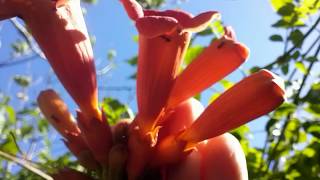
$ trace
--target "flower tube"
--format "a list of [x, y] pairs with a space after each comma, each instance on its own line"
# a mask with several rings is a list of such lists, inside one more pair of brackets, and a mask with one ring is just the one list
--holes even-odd
[[249, 49], [244, 45], [236, 41], [234, 36], [232, 38], [233, 31], [229, 28], [228, 28], [225, 35], [221, 38], [212, 42], [208, 47], [204, 49], [202, 53], [189, 64], [185, 70], [177, 77], [173, 86], [167, 106], [169, 109], [174, 107], [186, 99], [191, 97], [202, 91], [223, 78], [236, 69], [248, 58], [249, 53]]
[[79, 0], [59, 0], [55, 1], [49, 0], [6, 0], [0, 2], [1, 6], [0, 19], [4, 19], [16, 15], [23, 19], [48, 60], [54, 71], [63, 85], [84, 113], [89, 117], [88, 119], [102, 117], [98, 107], [97, 89], [95, 68], [92, 49], [82, 13]]
[[137, 95], [139, 118], [137, 123], [145, 135], [150, 131], [154, 130], [157, 122], [160, 118], [162, 112], [170, 93], [174, 80], [176, 77], [186, 50], [190, 41], [190, 33], [200, 31], [207, 27], [207, 26], [212, 19], [217, 16], [217, 13], [212, 11], [199, 14], [200, 15], [194, 17], [190, 14], [182, 11], [174, 10], [161, 11], [147, 10], [143, 10], [139, 4], [134, 0], [121, 0], [126, 10], [129, 17], [135, 22], [139, 35], [139, 48], [138, 59], [137, 82]]
[[177, 162], [190, 153], [199, 142], [218, 136], [265, 114], [270, 112], [280, 105], [285, 99], [284, 82], [279, 77], [267, 70], [262, 70], [244, 79], [229, 89], [211, 104], [206, 109], [194, 123], [184, 131], [175, 135], [169, 136], [159, 143], [157, 147], [157, 152], [155, 157], [159, 164], [164, 164]]

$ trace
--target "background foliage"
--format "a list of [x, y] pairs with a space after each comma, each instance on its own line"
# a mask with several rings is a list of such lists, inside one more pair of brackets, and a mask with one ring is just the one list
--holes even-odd
[[[263, 68], [267, 68], [281, 75], [286, 81], [286, 89], [288, 93], [287, 102], [271, 114], [267, 115], [268, 121], [265, 127], [266, 137], [263, 148], [252, 147], [248, 138], [250, 130], [247, 126], [243, 126], [231, 132], [240, 140], [246, 155], [250, 179], [302, 179], [307, 180], [320, 179], [320, 73], [316, 70], [319, 66], [320, 38], [320, 12], [320, 0], [271, 0], [270, 4], [278, 15], [279, 20], [270, 25], [278, 30], [279, 34], [270, 35], [270, 41], [281, 44], [284, 52], [264, 67], [254, 67], [243, 73], [248, 74]], [[34, 100], [27, 97], [24, 93], [29, 87], [32, 82], [29, 76], [17, 75], [13, 79], [14, 83], [22, 90], [16, 95], [24, 102], [22, 106], [12, 106], [11, 100], [13, 95], [0, 93], [0, 179], [43, 179], [27, 166], [35, 167], [46, 172], [53, 172], [58, 168], [66, 166], [82, 169], [69, 152], [53, 153], [53, 142], [49, 140], [52, 130], [47, 122], [42, 116]], [[12, 25], [17, 29], [21, 36], [18, 41], [11, 43], [15, 58], [19, 56], [19, 60], [1, 62], [0, 67], [13, 65], [27, 61], [34, 57], [44, 57], [37, 47], [25, 27], [15, 19], [10, 19]], [[133, 117], [132, 111], [125, 105], [121, 104], [117, 99], [105, 98], [101, 103], [112, 124], [119, 118]], [[218, 38], [223, 32], [221, 22], [215, 21], [210, 28], [195, 35], [193, 40], [205, 36], [211, 38]], [[201, 52], [204, 47], [191, 44], [184, 61], [186, 65]], [[142, 5], [147, 8], [159, 8], [165, 0], [139, 0]], [[221, 85], [226, 89], [233, 85], [231, 81], [221, 80]], [[127, 61], [132, 66], [136, 65], [137, 58], [133, 57]], [[116, 55], [112, 50], [108, 55], [108, 59], [112, 59]], [[24, 168], [12, 168], [12, 164], [17, 164], [25, 166]], [[94, 0], [82, 0], [86, 3], [99, 3]], [[214, 93], [211, 99], [215, 99], [219, 94]], [[197, 98], [202, 97], [198, 94]], [[135, 77], [134, 73], [131, 78]]]

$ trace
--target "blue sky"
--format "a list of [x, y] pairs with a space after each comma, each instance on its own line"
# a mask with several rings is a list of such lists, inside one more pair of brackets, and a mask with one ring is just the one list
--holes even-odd
[[[133, 40], [133, 36], [137, 35], [134, 25], [128, 18], [121, 5], [117, 0], [100, 0], [97, 5], [87, 7], [86, 21], [90, 34], [94, 34], [96, 38], [96, 43], [94, 47], [97, 69], [100, 69], [111, 63], [106, 59], [108, 50], [116, 50], [115, 64], [114, 68], [107, 74], [98, 77], [99, 82], [99, 86], [108, 87], [129, 87], [133, 89], [132, 91], [100, 91], [99, 97], [111, 96], [119, 99], [124, 103], [128, 104], [132, 109], [136, 110], [134, 85], [135, 81], [127, 79], [135, 70], [127, 64], [126, 60], [134, 56], [137, 52], [138, 46]], [[245, 44], [250, 48], [251, 54], [248, 60], [241, 68], [245, 70], [253, 66], [262, 65], [266, 64], [276, 58], [283, 50], [281, 43], [277, 44], [269, 41], [269, 36], [276, 33], [282, 33], [270, 26], [279, 19], [267, 0], [189, 0], [180, 4], [172, 4], [173, 0], [168, 0], [168, 4], [162, 7], [162, 9], [180, 8], [195, 14], [205, 11], [212, 10], [220, 11], [224, 25], [231, 25], [235, 30], [239, 41]], [[75, 105], [56, 80], [49, 66], [45, 61], [39, 59], [23, 64], [4, 68], [0, 68], [0, 91], [9, 94], [14, 94], [22, 90], [10, 81], [13, 75], [18, 74], [31, 75], [34, 83], [28, 91], [29, 99], [35, 99], [39, 92], [43, 89], [50, 87], [60, 90], [62, 96], [69, 105], [71, 110], [74, 111]], [[8, 21], [0, 22], [0, 40], [2, 44], [0, 50], [0, 63], [10, 57], [10, 43], [17, 39], [17, 34]], [[253, 132], [257, 131], [264, 130], [265, 119], [260, 119], [249, 124]], [[260, 146], [264, 137], [264, 133], [254, 133], [255, 138], [252, 141], [253, 145]], [[237, 82], [243, 77], [238, 70], [231, 75], [226, 79]], [[209, 95], [213, 93], [211, 91], [204, 93], [203, 104], [207, 105]], [[203, 44], [208, 43], [209, 39], [201, 39], [196, 43]], [[22, 106], [17, 99], [13, 99], [14, 106]], [[47, 76], [51, 80], [48, 83]]]

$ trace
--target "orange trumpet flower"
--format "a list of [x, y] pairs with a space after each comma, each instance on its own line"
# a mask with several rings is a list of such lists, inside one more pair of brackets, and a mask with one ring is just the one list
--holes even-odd
[[17, 16], [23, 19], [48, 60], [54, 71], [63, 85], [84, 113], [91, 118], [100, 118], [101, 114], [98, 107], [97, 89], [95, 67], [93, 59], [93, 54], [91, 45], [82, 13], [80, 5], [80, 0], [58, 0], [54, 1], [50, 0], [6, 0], [0, 2], [0, 20], [11, 17]]
[[191, 151], [199, 142], [218, 136], [265, 114], [270, 112], [283, 103], [285, 99], [284, 82], [279, 77], [267, 70], [262, 70], [256, 73], [255, 73], [244, 79], [229, 89], [205, 109], [205, 110], [195, 121], [192, 125], [184, 130], [184, 131], [174, 135], [169, 136], [159, 143], [157, 147], [156, 160], [157, 158], [158, 163], [173, 163], [178, 161]]
[[175, 79], [178, 73], [182, 59], [189, 44], [191, 32], [196, 32], [205, 29], [212, 19], [218, 16], [218, 13], [213, 11], [202, 13], [194, 17], [190, 14], [182, 11], [174, 10], [161, 11], [145, 10], [134, 0], [121, 0], [129, 16], [136, 24], [137, 29], [139, 33], [139, 48], [138, 59], [137, 82], [137, 96], [139, 116], [137, 123], [144, 135], [156, 128], [155, 126], [159, 118], [158, 117], [166, 103]]

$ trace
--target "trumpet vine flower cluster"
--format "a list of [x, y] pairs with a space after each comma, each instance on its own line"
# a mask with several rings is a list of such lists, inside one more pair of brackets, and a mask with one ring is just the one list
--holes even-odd
[[227, 132], [263, 115], [272, 111], [285, 100], [284, 82], [278, 76], [267, 70], [261, 70], [245, 78], [226, 91], [206, 108], [193, 97], [234, 71], [248, 58], [249, 52], [248, 48], [237, 40], [231, 27], [226, 27], [224, 35], [213, 42], [181, 72], [181, 65], [193, 33], [205, 30], [214, 18], [219, 17], [219, 13], [213, 10], [195, 15], [179, 10], [169, 10], [163, 11], [143, 9], [135, 0], [120, 0], [130, 19], [134, 22], [139, 35], [139, 44], [137, 78], [137, 99], [138, 111], [134, 120], [126, 119], [120, 120], [116, 125], [110, 126], [104, 113], [98, 106], [98, 94], [93, 54], [80, 6], [80, 0], [3, 0], [0, 3], [0, 20], [17, 16], [23, 19], [41, 48], [62, 84], [79, 107], [76, 118], [69, 111], [67, 106], [53, 89], [42, 91], [38, 97], [38, 104], [45, 117], [62, 136], [65, 144], [78, 160], [81, 165], [89, 171], [94, 171], [93, 175], [66, 168], [51, 176], [55, 179], [73, 179], [134, 180], [145, 179], [182, 180], [186, 179], [195, 180], [244, 180], [248, 178], [244, 154], [238, 141]]

